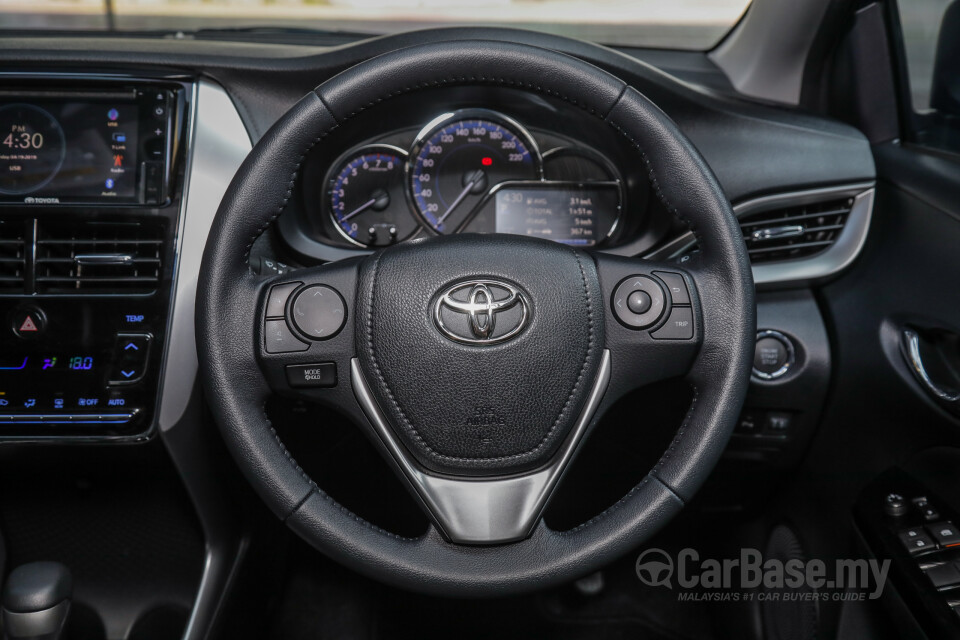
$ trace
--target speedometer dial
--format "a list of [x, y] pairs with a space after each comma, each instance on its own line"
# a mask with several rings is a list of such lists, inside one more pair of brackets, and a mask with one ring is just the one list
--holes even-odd
[[444, 115], [430, 123], [417, 137], [407, 168], [412, 204], [427, 226], [439, 233], [453, 232], [466, 222], [475, 208], [495, 186], [506, 181], [540, 179], [542, 170], [539, 150], [530, 135], [517, 123], [504, 115], [485, 110], [465, 110]]

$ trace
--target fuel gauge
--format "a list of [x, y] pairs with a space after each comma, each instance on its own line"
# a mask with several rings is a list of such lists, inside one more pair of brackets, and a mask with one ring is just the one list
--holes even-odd
[[356, 149], [340, 159], [333, 167], [328, 180], [327, 204], [335, 227], [351, 243], [366, 247], [386, 246], [407, 238], [416, 231], [418, 225], [411, 213], [404, 196], [404, 167], [407, 155], [404, 150], [388, 145], [371, 145]]

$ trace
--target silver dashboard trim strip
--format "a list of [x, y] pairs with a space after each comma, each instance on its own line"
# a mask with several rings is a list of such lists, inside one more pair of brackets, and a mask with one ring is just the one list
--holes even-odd
[[175, 292], [171, 317], [158, 425], [163, 432], [175, 425], [183, 415], [197, 379], [198, 365], [194, 324], [194, 316], [198, 274], [209, 231], [224, 194], [239, 167], [253, 147], [248, 133], [231, 99], [222, 88], [206, 80], [197, 82], [194, 134], [189, 147], [192, 151], [184, 186], [184, 204], [179, 237], [177, 273], [173, 285]]
[[386, 447], [445, 535], [453, 542], [463, 544], [499, 544], [519, 540], [528, 536], [539, 519], [553, 490], [572, 458], [599, 406], [610, 380], [611, 360], [609, 349], [604, 351], [593, 386], [574, 428], [548, 466], [534, 473], [504, 478], [480, 479], [458, 479], [425, 473], [413, 463], [396, 439], [367, 384], [357, 359], [351, 360], [351, 378], [354, 392], [362, 409]]
[[[867, 182], [841, 186], [775, 194], [744, 201], [733, 206], [734, 213], [739, 218], [752, 213], [786, 206], [799, 205], [849, 196], [854, 200], [847, 222], [834, 244], [825, 251], [809, 258], [762, 264], [753, 266], [754, 281], [756, 285], [801, 284], [826, 278], [842, 271], [856, 259], [865, 244], [870, 224], [875, 196], [875, 183]], [[654, 259], [670, 259], [678, 257], [695, 244], [692, 233], [688, 232], [644, 257]]]
[[237, 531], [229, 513], [224, 513], [222, 489], [208, 474], [202, 438], [198, 397], [195, 391], [198, 385], [198, 370], [194, 318], [198, 275], [208, 235], [221, 201], [237, 170], [252, 148], [250, 137], [231, 99], [221, 87], [202, 78], [195, 83], [192, 116], [193, 123], [189, 144], [178, 238], [176, 270], [173, 283], [174, 293], [168, 329], [167, 349], [157, 421], [161, 436], [191, 496], [204, 532], [206, 550], [200, 582], [182, 640], [202, 640], [208, 636], [230, 585], [246, 552], [247, 542]]

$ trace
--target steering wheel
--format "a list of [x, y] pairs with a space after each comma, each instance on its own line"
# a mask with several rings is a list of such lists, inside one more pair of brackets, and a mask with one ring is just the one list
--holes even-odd
[[[560, 53], [518, 44], [470, 41], [416, 46], [379, 56], [332, 77], [293, 106], [256, 145], [229, 186], [209, 236], [201, 268], [196, 321], [200, 364], [207, 400], [232, 455], [261, 498], [294, 532], [327, 555], [373, 578], [421, 592], [472, 597], [538, 589], [584, 576], [649, 539], [691, 499], [719, 459], [744, 400], [750, 372], [756, 324], [751, 270], [738, 224], [710, 168], [674, 123], [639, 92], [599, 68]], [[307, 152], [364, 110], [403, 94], [459, 84], [509, 87], [563, 100], [616, 130], [636, 151], [635, 171], [645, 173], [662, 204], [693, 230], [701, 251], [682, 265], [618, 257], [522, 236], [470, 234], [427, 238], [394, 245], [369, 255], [296, 271], [271, 279], [253, 274], [247, 261], [253, 241], [285, 210]], [[560, 479], [603, 411], [628, 391], [659, 380], [683, 375], [693, 389], [692, 405], [667, 450], [642, 481], [606, 511], [569, 531], [551, 530], [540, 517]], [[333, 500], [302, 470], [273, 429], [263, 406], [276, 392], [337, 408], [362, 429], [403, 479], [432, 522], [426, 534], [403, 538], [372, 525]]]

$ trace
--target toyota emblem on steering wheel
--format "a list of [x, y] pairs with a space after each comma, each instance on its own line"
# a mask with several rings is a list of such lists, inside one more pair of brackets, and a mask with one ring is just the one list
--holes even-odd
[[434, 302], [434, 320], [441, 333], [451, 340], [465, 344], [486, 345], [501, 343], [516, 336], [526, 327], [529, 317], [528, 304], [522, 292], [515, 286], [499, 280], [486, 279], [462, 282], [445, 289]]

